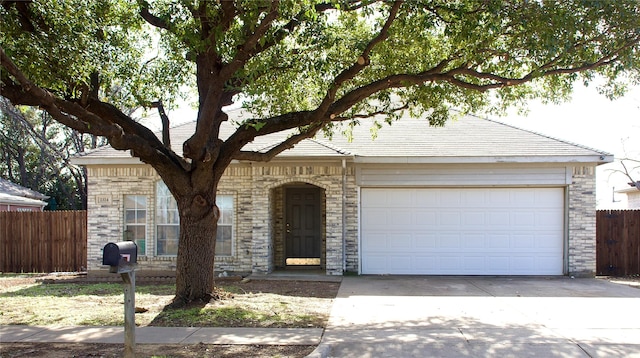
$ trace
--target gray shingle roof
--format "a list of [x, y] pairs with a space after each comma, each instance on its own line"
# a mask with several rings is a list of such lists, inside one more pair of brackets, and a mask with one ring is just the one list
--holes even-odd
[[25, 187], [19, 185], [4, 179], [0, 178], [0, 193], [5, 194], [8, 196], [13, 196], [26, 198], [38, 200], [45, 200], [49, 198], [49, 196], [43, 194]]
[[[375, 119], [360, 120], [360, 124], [353, 129], [353, 140], [349, 141], [338, 129], [330, 140], [320, 133], [316, 138], [303, 141], [295, 147], [280, 154], [275, 158], [309, 158], [352, 157], [362, 161], [371, 161], [382, 160], [386, 162], [436, 161], [441, 162], [466, 160], [473, 161], [483, 157], [482, 161], [564, 161], [603, 162], [612, 160], [611, 154], [540, 134], [514, 127], [500, 122], [467, 115], [455, 120], [450, 121], [443, 127], [431, 127], [425, 119], [405, 117], [389, 125], [379, 118], [382, 127], [377, 132], [377, 138], [372, 138], [371, 129]], [[103, 159], [130, 158], [128, 151], [117, 151], [109, 147], [103, 147], [76, 158], [76, 163], [85, 164], [92, 159]], [[256, 150], [265, 152], [294, 132], [289, 131], [260, 137], [245, 146], [244, 150]], [[190, 122], [171, 128], [172, 146], [177, 153], [182, 153], [182, 143], [192, 135], [195, 129], [195, 122]], [[224, 123], [221, 129], [221, 138], [227, 138], [235, 129], [236, 123], [249, 116], [241, 109], [229, 111], [230, 120]]]

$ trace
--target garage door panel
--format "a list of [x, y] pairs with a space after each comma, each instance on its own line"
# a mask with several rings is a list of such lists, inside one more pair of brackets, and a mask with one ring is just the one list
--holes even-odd
[[440, 198], [437, 192], [423, 191], [421, 191], [419, 192], [414, 193], [413, 198], [416, 202], [421, 203], [425, 206], [434, 206], [440, 203]]
[[407, 209], [396, 209], [394, 210], [387, 210], [386, 213], [387, 213], [386, 224], [393, 227], [395, 229], [402, 229], [412, 224], [413, 220], [412, 219], [412, 211]]
[[387, 217], [388, 217], [386, 209], [381, 209], [371, 208], [367, 210], [367, 215], [361, 218], [363, 227], [367, 227], [371, 229], [371, 232], [375, 232], [377, 230], [386, 226], [387, 222]]
[[395, 271], [406, 273], [410, 272], [412, 268], [411, 261], [411, 255], [389, 255], [387, 261], [388, 267]]
[[555, 228], [562, 227], [563, 221], [563, 212], [560, 210], [542, 210], [535, 213], [536, 214], [535, 219], [535, 225], [539, 228], [544, 228], [546, 227], [551, 228]]
[[477, 249], [486, 249], [486, 235], [483, 233], [471, 233], [467, 233], [462, 236], [462, 240], [461, 245], [466, 248], [470, 250]]
[[453, 207], [455, 208], [459, 207], [462, 203], [461, 193], [457, 192], [449, 191], [444, 191], [439, 193], [439, 198], [438, 205], [443, 208], [449, 208]]
[[535, 247], [539, 249], [547, 249], [547, 251], [556, 252], [563, 249], [563, 245], [561, 241], [557, 240], [557, 238], [560, 233], [553, 231], [548, 232], [543, 232], [537, 233], [534, 239]]
[[487, 216], [485, 212], [479, 211], [472, 211], [470, 210], [462, 216], [462, 222], [465, 227], [482, 227], [486, 226]]
[[535, 217], [535, 213], [528, 211], [524, 212], [513, 212], [513, 226], [521, 228], [534, 228], [536, 223]]
[[364, 260], [362, 268], [364, 272], [368, 272], [374, 274], [379, 274], [388, 273], [388, 269], [387, 258], [384, 254], [370, 254], [365, 262]]
[[479, 188], [475, 189], [362, 189], [362, 219], [361, 236], [362, 272], [372, 274], [439, 274], [552, 275], [562, 274], [564, 225], [563, 192], [562, 188]]
[[442, 226], [448, 226], [459, 227], [461, 224], [461, 220], [462, 216], [460, 212], [454, 211], [443, 211], [438, 214], [439, 221], [438, 219], [438, 224]]
[[435, 210], [417, 209], [412, 213], [413, 218], [413, 222], [416, 226], [431, 227], [438, 223], [438, 215]]
[[510, 244], [511, 238], [508, 233], [488, 233], [488, 244], [487, 248], [493, 251], [497, 249], [510, 249]]
[[388, 236], [386, 233], [373, 233], [368, 236], [368, 248], [370, 252], [381, 251], [386, 250], [387, 248], [387, 244], [389, 243]]
[[413, 236], [414, 240], [413, 241], [414, 248], [420, 252], [424, 249], [435, 249], [437, 246], [437, 237], [434, 233], [424, 232], [416, 232]]
[[510, 218], [510, 212], [505, 210], [493, 210], [491, 211], [486, 212], [487, 223], [486, 221], [487, 227], [497, 228], [498, 227], [504, 227], [508, 228], [510, 224], [511, 219]]
[[449, 233], [445, 234], [437, 235], [437, 240], [436, 240], [438, 248], [446, 250], [451, 249], [460, 249], [462, 245], [461, 244], [461, 239], [460, 234], [456, 233]]

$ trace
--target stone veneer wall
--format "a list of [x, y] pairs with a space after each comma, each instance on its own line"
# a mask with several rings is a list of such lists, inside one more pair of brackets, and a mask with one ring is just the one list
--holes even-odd
[[[152, 199], [155, 192], [154, 178], [156, 178], [155, 170], [148, 166], [114, 167], [97, 167], [89, 166], [87, 170], [88, 182], [87, 228], [88, 232], [87, 255], [87, 266], [88, 271], [106, 269], [102, 264], [102, 249], [109, 242], [123, 241], [124, 222], [123, 201], [124, 195], [143, 195], [147, 197], [147, 222], [152, 222], [152, 214], [155, 203]], [[143, 265], [145, 253], [140, 252], [138, 261]], [[152, 236], [151, 226], [147, 224], [147, 237]], [[147, 251], [151, 252], [154, 248], [148, 240]]]
[[[282, 213], [281, 203], [283, 195], [281, 187], [294, 183], [304, 183], [311, 184], [324, 189], [325, 202], [323, 207], [325, 227], [324, 236], [324, 263], [327, 274], [338, 275], [343, 273], [342, 264], [343, 260], [342, 241], [342, 168], [339, 163], [324, 165], [277, 165], [253, 166], [252, 170], [253, 186], [252, 192], [253, 204], [253, 262], [252, 271], [256, 273], [268, 273], [281, 264], [284, 256], [280, 251], [274, 250], [273, 245], [282, 241], [271, 239], [277, 236], [282, 236], [281, 222], [273, 223], [271, 213]], [[353, 176], [355, 172], [351, 170], [349, 175]]]
[[[217, 256], [215, 271], [268, 273], [283, 263], [282, 220], [283, 186], [294, 183], [308, 183], [324, 189], [325, 202], [323, 208], [325, 225], [324, 236], [324, 265], [328, 274], [339, 275], [343, 273], [343, 231], [342, 222], [344, 198], [345, 225], [344, 229], [346, 272], [359, 272], [358, 237], [358, 213], [359, 191], [355, 181], [355, 170], [351, 164], [346, 167], [346, 189], [343, 194], [343, 169], [339, 163], [323, 165], [239, 165], [228, 168], [219, 186], [219, 193], [235, 195], [235, 219], [234, 246], [231, 257]], [[107, 242], [122, 240], [124, 224], [123, 195], [147, 195], [147, 254], [139, 258], [139, 270], [175, 271], [175, 257], [154, 257], [155, 185], [160, 178], [150, 166], [140, 165], [127, 167], [103, 166], [89, 166], [88, 199], [88, 270], [107, 270], [101, 265], [102, 249]], [[572, 183], [568, 188], [568, 236], [568, 270], [570, 275], [593, 276], [595, 272], [595, 166], [573, 167]]]
[[[245, 164], [229, 167], [219, 185], [218, 193], [233, 195], [235, 199], [235, 212], [234, 245], [231, 256], [216, 256], [215, 271], [268, 273], [281, 264], [277, 260], [283, 260], [281, 251], [275, 249], [284, 243], [275, 239], [283, 222], [273, 219], [282, 214], [283, 185], [304, 182], [324, 189], [323, 217], [325, 224], [323, 232], [323, 262], [328, 274], [342, 274], [342, 166], [338, 163], [320, 166], [278, 165], [255, 166]], [[128, 167], [106, 166], [91, 166], [87, 167], [89, 176], [88, 189], [88, 271], [107, 270], [101, 265], [102, 249], [106, 243], [123, 240], [124, 217], [123, 206], [124, 195], [143, 195], [147, 197], [147, 253], [139, 253], [138, 270], [174, 271], [176, 258], [171, 256], [155, 256], [155, 184], [161, 179], [150, 166], [138, 165]], [[353, 221], [347, 225], [353, 244], [357, 242], [357, 206], [349, 211], [348, 218]], [[357, 192], [354, 185], [354, 171], [349, 167], [347, 176], [352, 192], [347, 197], [350, 202], [357, 204]], [[357, 268], [357, 246], [355, 252]]]
[[569, 191], [568, 214], [569, 218], [568, 229], [568, 270], [570, 275], [581, 277], [594, 277], [596, 269], [596, 207], [595, 184], [595, 166], [585, 166], [583, 167], [574, 167], [572, 175], [572, 183], [569, 187]]
[[359, 252], [358, 248], [359, 230], [359, 190], [356, 184], [355, 169], [348, 164], [347, 170], [346, 183], [345, 215], [346, 219], [345, 232], [345, 239], [346, 271], [348, 272], [359, 273]]
[[[155, 256], [155, 195], [156, 183], [161, 179], [150, 166], [139, 165], [128, 167], [104, 166], [88, 166], [88, 181], [88, 270], [106, 270], [101, 261], [103, 248], [106, 243], [123, 240], [124, 220], [123, 199], [125, 195], [143, 195], [147, 197], [147, 253], [139, 253], [137, 270], [174, 271], [176, 266], [176, 256]], [[216, 256], [216, 271], [251, 271], [251, 254], [252, 242], [250, 217], [252, 213], [251, 181], [250, 177], [251, 169], [248, 165], [228, 168], [223, 181], [219, 185], [218, 193], [224, 195], [233, 195], [235, 200], [235, 220], [234, 245], [231, 256]]]

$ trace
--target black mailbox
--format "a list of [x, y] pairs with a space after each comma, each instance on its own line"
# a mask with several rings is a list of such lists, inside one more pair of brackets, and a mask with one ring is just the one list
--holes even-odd
[[134, 264], [137, 263], [137, 245], [132, 241], [122, 241], [124, 242], [109, 243], [104, 246], [103, 253], [103, 265], [118, 266], [124, 263]]

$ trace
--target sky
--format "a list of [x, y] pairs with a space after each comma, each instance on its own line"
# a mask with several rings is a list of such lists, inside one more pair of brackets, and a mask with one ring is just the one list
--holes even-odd
[[[502, 122], [609, 153], [615, 156], [616, 162], [598, 166], [597, 171], [597, 200], [599, 209], [626, 208], [626, 195], [613, 191], [628, 188], [629, 178], [614, 171], [621, 168], [618, 160], [626, 157], [640, 160], [640, 86], [633, 87], [622, 97], [615, 100], [610, 100], [598, 93], [594, 86], [587, 87], [577, 84], [574, 90], [571, 101], [556, 105], [533, 101], [528, 104], [529, 114], [525, 116], [517, 115], [516, 111], [505, 117], [494, 118]], [[640, 181], [640, 169], [635, 169], [635, 179]]]
[[[595, 86], [585, 87], [581, 84], [576, 84], [571, 100], [560, 104], [544, 104], [539, 101], [531, 101], [527, 106], [529, 114], [520, 116], [515, 109], [506, 116], [491, 118], [511, 125], [615, 155], [616, 162], [598, 166], [597, 171], [597, 205], [599, 209], [614, 209], [626, 207], [626, 195], [613, 191], [628, 188], [628, 177], [614, 171], [621, 168], [618, 160], [625, 157], [640, 159], [640, 85], [632, 88], [622, 97], [615, 100], [610, 100], [598, 93]], [[195, 112], [185, 106], [168, 114], [174, 125], [195, 119]], [[153, 129], [159, 130], [159, 119], [152, 119], [155, 125]], [[635, 171], [636, 180], [640, 180], [640, 168]]]

